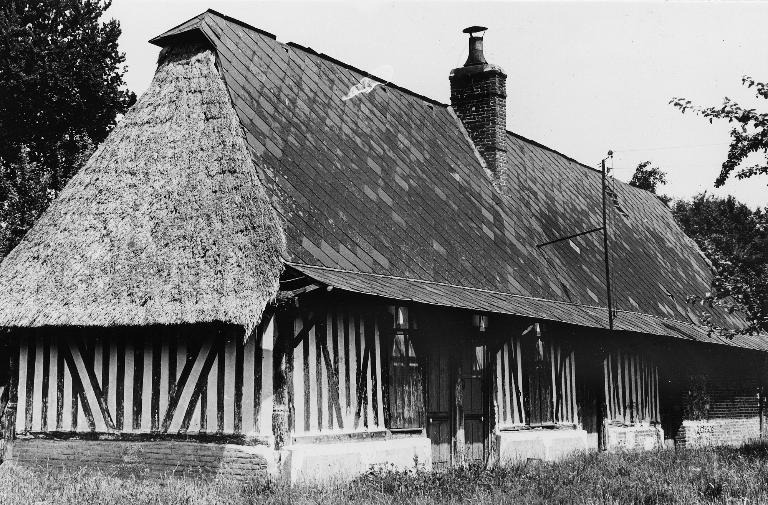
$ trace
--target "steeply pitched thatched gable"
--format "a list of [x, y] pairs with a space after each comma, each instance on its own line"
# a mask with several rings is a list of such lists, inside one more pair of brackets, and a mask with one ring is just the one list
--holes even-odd
[[265, 305], [277, 291], [285, 240], [282, 228], [265, 194], [243, 140], [241, 128], [210, 48], [187, 45], [162, 52], [160, 64], [150, 87], [22, 241], [0, 265], [0, 326], [84, 325], [91, 326], [164, 324], [221, 321], [252, 328], [258, 322]]

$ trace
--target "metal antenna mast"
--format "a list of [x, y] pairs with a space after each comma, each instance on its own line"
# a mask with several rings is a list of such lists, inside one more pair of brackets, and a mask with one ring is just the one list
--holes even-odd
[[605, 270], [605, 279], [607, 300], [609, 332], [613, 330], [613, 320], [612, 297], [608, 240], [607, 222], [606, 218], [607, 214], [606, 198], [607, 182], [607, 175], [606, 160], [613, 157], [613, 152], [608, 150], [608, 157], [601, 159], [602, 179], [602, 220], [603, 242]]
[[537, 245], [537, 249], [567, 240], [580, 236], [593, 233], [599, 231], [603, 231], [603, 241], [605, 272], [605, 282], [607, 299], [608, 321], [609, 332], [613, 330], [614, 326], [612, 295], [610, 271], [609, 251], [607, 221], [607, 207], [606, 203], [607, 193], [607, 175], [606, 160], [613, 157], [613, 151], [609, 150], [607, 157], [601, 160], [602, 184], [602, 226], [551, 240]]

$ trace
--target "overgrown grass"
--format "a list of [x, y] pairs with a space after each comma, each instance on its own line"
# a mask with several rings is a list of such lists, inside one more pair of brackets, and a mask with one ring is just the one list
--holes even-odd
[[351, 482], [319, 486], [286, 486], [259, 479], [240, 484], [219, 480], [210, 481], [188, 478], [145, 479], [123, 478], [95, 471], [82, 470], [72, 473], [34, 471], [8, 465], [0, 465], [0, 504], [58, 504], [220, 504], [235, 505], [256, 503], [275, 504], [321, 504], [358, 503], [414, 505], [465, 503], [476, 505], [495, 503], [535, 504], [637, 504], [768, 503], [768, 445], [753, 444], [739, 449], [718, 449], [609, 454], [583, 454], [559, 463], [520, 464], [490, 469], [476, 467], [458, 468], [443, 472], [374, 470]]

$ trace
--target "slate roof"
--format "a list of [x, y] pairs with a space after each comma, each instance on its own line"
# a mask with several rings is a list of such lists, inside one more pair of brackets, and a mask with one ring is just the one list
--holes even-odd
[[[539, 249], [535, 245], [600, 225], [600, 172], [512, 132], [507, 135], [509, 162], [517, 180], [509, 198], [495, 191], [478, 154], [451, 108], [384, 81], [311, 49], [278, 42], [273, 35], [210, 10], [151, 40], [162, 47], [181, 39], [203, 35], [216, 48], [219, 67], [244, 130], [247, 147], [285, 227], [287, 241], [286, 264], [322, 282], [352, 291], [434, 304], [538, 317], [600, 328], [606, 327], [603, 253], [600, 233], [587, 235]], [[685, 303], [686, 296], [709, 290], [710, 268], [700, 251], [675, 223], [669, 210], [654, 195], [613, 180], [610, 225], [616, 325], [621, 329], [707, 341], [718, 340], [701, 329], [699, 316]], [[744, 337], [723, 343], [768, 350], [759, 338]], [[372, 90], [344, 99], [366, 77], [376, 84]], [[715, 321], [737, 327], [737, 317], [716, 312]]]

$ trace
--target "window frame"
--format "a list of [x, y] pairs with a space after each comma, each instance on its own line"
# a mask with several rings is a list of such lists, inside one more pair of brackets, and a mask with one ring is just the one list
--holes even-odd
[[[406, 305], [397, 304], [390, 306], [391, 324], [388, 334], [386, 353], [386, 359], [388, 375], [387, 384], [387, 429], [393, 432], [420, 432], [426, 428], [425, 417], [424, 380], [424, 361], [418, 350], [418, 346], [415, 342], [415, 337], [418, 332], [418, 328], [410, 306]], [[416, 390], [409, 397], [418, 403], [412, 406], [411, 416], [406, 416], [406, 411], [404, 388], [398, 396], [398, 386], [407, 384]], [[399, 337], [402, 337], [402, 348], [405, 354], [395, 355], [395, 346]], [[400, 366], [400, 373], [396, 373], [396, 366]], [[404, 311], [404, 318], [401, 318], [401, 310]]]

